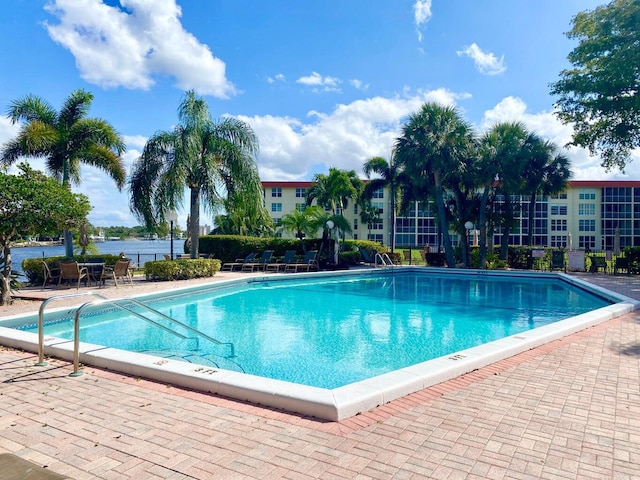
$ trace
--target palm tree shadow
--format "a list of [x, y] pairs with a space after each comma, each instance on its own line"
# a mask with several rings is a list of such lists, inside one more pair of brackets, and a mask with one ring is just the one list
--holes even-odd
[[625, 345], [618, 343], [613, 343], [610, 348], [618, 353], [622, 355], [636, 357], [640, 357], [640, 343], [632, 343]]

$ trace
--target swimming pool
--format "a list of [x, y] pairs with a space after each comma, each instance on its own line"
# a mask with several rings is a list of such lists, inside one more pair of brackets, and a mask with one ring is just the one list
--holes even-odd
[[[302, 275], [304, 279], [271, 275], [209, 288], [175, 292], [170, 300], [165, 296], [148, 299], [151, 306], [227, 344], [215, 346], [201, 338], [178, 341], [168, 332], [114, 312], [99, 316], [92, 314], [82, 318], [83, 363], [93, 363], [97, 351], [121, 362], [124, 351], [113, 355], [114, 348], [150, 352], [153, 356], [125, 353], [139, 362], [125, 368], [129, 374], [140, 369], [139, 361], [165, 373], [172, 368], [195, 376], [198, 384], [205, 376], [205, 390], [334, 420], [346, 417], [437, 382], [476, 368], [478, 359], [489, 364], [501, 350], [510, 355], [544, 342], [551, 333], [583, 328], [598, 318], [611, 318], [614, 312], [630, 311], [634, 306], [607, 291], [588, 292], [578, 280], [558, 274], [532, 275], [403, 268], [394, 270]], [[72, 339], [69, 320], [55, 319], [44, 332], [56, 346], [69, 343], [52, 338]], [[190, 365], [178, 360], [183, 358], [202, 365]], [[108, 350], [96, 345], [114, 347]]]

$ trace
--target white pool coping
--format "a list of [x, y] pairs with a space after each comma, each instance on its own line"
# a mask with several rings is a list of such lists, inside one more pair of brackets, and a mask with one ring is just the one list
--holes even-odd
[[[169, 384], [331, 421], [339, 421], [375, 408], [391, 401], [574, 333], [638, 309], [640, 302], [561, 273], [480, 271], [476, 270], [444, 269], [417, 267], [395, 267], [439, 274], [450, 274], [476, 276], [519, 276], [543, 278], [557, 278], [618, 302], [606, 307], [481, 345], [334, 389], [324, 389], [178, 361], [80, 342], [80, 363], [145, 378]], [[150, 298], [214, 287], [219, 288], [265, 280], [274, 281], [311, 277], [379, 274], [379, 270], [264, 275], [199, 285], [195, 287], [167, 290], [160, 293], [135, 296], [131, 298]], [[34, 333], [25, 332], [1, 325], [14, 324], [22, 319], [33, 318], [33, 314], [0, 318], [0, 345], [38, 352], [38, 336]], [[73, 341], [52, 337], [44, 337], [44, 355], [73, 361]]]

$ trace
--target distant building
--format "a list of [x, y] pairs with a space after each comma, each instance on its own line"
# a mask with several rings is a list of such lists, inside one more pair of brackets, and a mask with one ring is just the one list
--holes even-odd
[[[613, 250], [617, 230], [621, 248], [628, 246], [640, 246], [640, 181], [577, 181], [569, 181], [567, 188], [563, 193], [549, 197], [541, 196], [536, 200], [533, 229], [533, 245], [540, 246], [595, 250]], [[407, 214], [396, 218], [396, 247], [422, 247], [427, 244], [436, 248], [439, 244], [438, 224], [434, 214], [436, 206], [431, 202], [416, 202]], [[273, 181], [262, 181], [265, 205], [277, 227], [282, 216], [296, 209], [302, 210], [306, 209], [306, 196], [313, 183], [308, 181], [281, 182]], [[390, 241], [390, 198], [388, 188], [375, 193], [372, 202], [380, 214], [380, 221], [372, 224], [362, 224], [357, 206], [351, 201], [343, 215], [351, 224], [353, 231], [347, 238], [374, 240], [388, 245]], [[516, 218], [516, 223], [510, 236], [510, 245], [526, 245], [529, 230], [528, 219], [529, 196], [516, 196], [521, 206]], [[494, 244], [500, 244], [501, 233], [498, 228], [494, 234]], [[453, 234], [452, 241], [456, 245], [460, 239]]]

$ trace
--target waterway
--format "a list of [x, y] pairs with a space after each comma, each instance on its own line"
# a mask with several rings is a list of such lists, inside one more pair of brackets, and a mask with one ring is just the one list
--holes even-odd
[[[127, 258], [131, 258], [138, 266], [143, 266], [145, 262], [164, 259], [164, 254], [169, 255], [171, 252], [171, 240], [123, 240], [121, 241], [108, 241], [94, 244], [98, 251], [97, 254], [108, 254], [119, 255], [122, 251]], [[65, 250], [63, 245], [18, 247], [11, 248], [12, 262], [12, 268], [20, 274], [19, 280], [23, 281], [27, 280], [22, 271], [22, 260], [29, 258], [40, 258], [65, 255]], [[184, 253], [184, 239], [173, 239], [173, 245], [174, 257], [178, 254]], [[79, 251], [77, 245], [74, 245], [74, 253]]]

